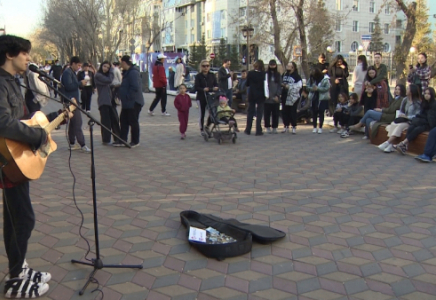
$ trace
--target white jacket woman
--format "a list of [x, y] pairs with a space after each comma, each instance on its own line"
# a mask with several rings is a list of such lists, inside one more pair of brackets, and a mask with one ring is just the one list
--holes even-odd
[[367, 56], [361, 55], [358, 58], [358, 63], [354, 70], [352, 78], [352, 84], [353, 90], [358, 96], [360, 102], [360, 98], [363, 90], [363, 86], [368, 67], [366, 57]]
[[177, 58], [176, 61], [177, 64], [176, 67], [174, 82], [174, 84], [175, 88], [176, 88], [182, 84], [184, 80], [184, 71], [185, 69], [183, 64], [181, 60], [181, 58]]

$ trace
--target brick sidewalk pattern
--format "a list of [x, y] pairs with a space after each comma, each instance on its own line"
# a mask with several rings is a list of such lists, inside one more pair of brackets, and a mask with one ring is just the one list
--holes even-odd
[[[192, 107], [186, 140], [180, 140], [177, 116], [171, 96], [167, 107], [172, 117], [150, 116], [146, 113], [154, 95], [145, 93], [146, 103], [141, 115], [141, 146], [135, 149], [115, 148], [102, 145], [99, 127], [95, 127], [95, 146], [101, 255], [105, 264], [143, 264], [143, 270], [105, 268], [95, 274], [106, 300], [133, 299], [164, 300], [205, 300], [220, 299], [237, 300], [346, 299], [377, 300], [394, 299], [415, 300], [436, 299], [436, 210], [435, 189], [436, 167], [419, 163], [411, 157], [384, 153], [358, 136], [342, 139], [334, 133], [312, 134], [310, 126], [299, 126], [296, 135], [287, 134], [267, 135], [259, 137], [240, 134], [236, 144], [226, 142], [220, 146], [213, 139], [206, 143], [199, 135], [195, 101]], [[59, 149], [50, 157], [42, 179], [31, 183], [31, 194], [37, 218], [37, 224], [30, 241], [27, 259], [31, 267], [53, 273], [49, 293], [43, 299], [63, 300], [76, 299], [101, 299], [101, 294], [91, 291], [98, 286], [92, 283], [83, 296], [77, 295], [92, 268], [71, 263], [70, 259], [83, 259], [88, 246], [77, 234], [81, 218], [74, 206], [65, 132], [63, 128], [53, 134]], [[186, 230], [180, 223], [179, 212], [188, 209], [255, 224], [267, 225], [287, 232], [286, 238], [269, 245], [254, 244], [250, 254], [221, 261], [206, 258], [187, 243]], [[71, 162], [77, 181], [75, 192], [76, 200], [85, 217], [83, 233], [89, 240], [94, 251], [94, 239], [89, 155], [73, 151]], [[0, 247], [0, 270], [8, 271], [4, 247]], [[237, 115], [241, 133], [245, 126], [246, 115]], [[92, 113], [99, 116], [94, 97]], [[89, 147], [89, 136], [85, 128], [86, 139]]]

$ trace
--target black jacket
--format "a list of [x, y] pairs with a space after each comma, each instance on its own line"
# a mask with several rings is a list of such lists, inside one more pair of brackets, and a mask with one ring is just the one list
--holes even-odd
[[221, 67], [218, 72], [218, 81], [220, 90], [224, 91], [225, 92], [229, 90], [228, 83], [228, 78], [232, 77], [231, 76], [229, 72], [228, 74], [227, 71], [224, 67]]
[[60, 78], [62, 71], [62, 66], [60, 65], [55, 65], [57, 64], [53, 65], [52, 66], [49, 72], [50, 74], [51, 72], [52, 76], [58, 80], [60, 80]]
[[210, 91], [212, 91], [214, 87], [218, 87], [216, 76], [212, 73], [209, 72], [206, 76], [202, 73], [198, 73], [195, 77], [195, 82], [194, 87], [196, 92], [196, 99], [201, 101], [205, 101], [206, 100], [205, 95], [204, 88], [208, 87]]
[[14, 76], [7, 72], [2, 68], [0, 68], [0, 136], [6, 138], [20, 142], [27, 143], [34, 149], [39, 149], [42, 144], [44, 144], [47, 139], [47, 133], [42, 129], [29, 127], [21, 122], [20, 119], [25, 119], [28, 110], [21, 92], [20, 88], [16, 82]]
[[[94, 73], [92, 71], [88, 70], [89, 76], [91, 80], [91, 85], [94, 90], [96, 87], [94, 79]], [[85, 79], [85, 73], [84, 71], [80, 71], [77, 75], [78, 81], [80, 82]], [[81, 86], [81, 88], [82, 88], [86, 86]]]
[[426, 130], [430, 130], [436, 127], [436, 101], [435, 101], [427, 108], [421, 110], [421, 112], [414, 117], [411, 121], [412, 125], [419, 126], [425, 126]]

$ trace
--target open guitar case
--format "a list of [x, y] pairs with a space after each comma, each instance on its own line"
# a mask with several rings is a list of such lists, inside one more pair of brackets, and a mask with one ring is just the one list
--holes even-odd
[[[201, 214], [195, 211], [186, 210], [180, 213], [181, 222], [187, 229], [187, 235], [189, 243], [205, 256], [222, 260], [228, 257], [233, 257], [242, 255], [251, 251], [253, 240], [262, 244], [267, 244], [273, 242], [286, 236], [284, 232], [267, 226], [242, 223], [235, 219], [224, 219], [208, 214]], [[224, 244], [210, 244], [189, 240], [189, 235], [190, 227], [194, 227], [204, 229], [211, 227], [237, 240], [236, 242]]]

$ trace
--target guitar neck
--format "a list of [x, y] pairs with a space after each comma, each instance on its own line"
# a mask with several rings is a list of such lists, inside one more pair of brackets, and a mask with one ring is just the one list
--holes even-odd
[[61, 124], [65, 117], [64, 112], [63, 112], [51, 122], [45, 127], [44, 126], [44, 130], [48, 133], [51, 133], [55, 128]]

